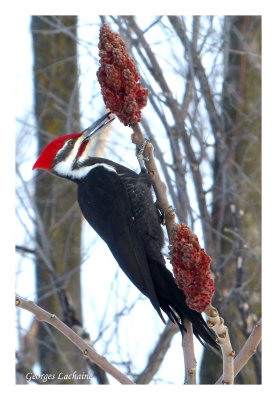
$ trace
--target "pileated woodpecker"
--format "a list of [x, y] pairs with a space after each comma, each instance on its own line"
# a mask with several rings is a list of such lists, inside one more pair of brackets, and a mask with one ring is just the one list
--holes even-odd
[[139, 174], [119, 164], [104, 158], [90, 157], [88, 154], [93, 142], [91, 139], [95, 133], [104, 129], [114, 118], [111, 113], [107, 113], [88, 128], [81, 133], [71, 134], [56, 138], [43, 150], [33, 167], [43, 169], [63, 178], [68, 179], [78, 184], [78, 202], [85, 219], [106, 243], [122, 270], [139, 290], [148, 298], [164, 323], [165, 321], [161, 311], [162, 309], [172, 321], [177, 323], [183, 335], [182, 319], [186, 318], [191, 321], [194, 333], [199, 340], [212, 346], [218, 348], [213, 334], [200, 314], [187, 306], [184, 292], [177, 287], [172, 274], [166, 267], [161, 251], [163, 244], [163, 235], [160, 223], [160, 216], [153, 201], [151, 181], [144, 167]]

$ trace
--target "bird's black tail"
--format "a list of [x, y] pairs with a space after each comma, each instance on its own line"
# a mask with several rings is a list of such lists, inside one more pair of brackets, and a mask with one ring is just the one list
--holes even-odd
[[192, 324], [194, 334], [204, 347], [210, 346], [218, 351], [220, 349], [216, 341], [216, 337], [214, 333], [207, 325], [207, 324], [200, 313], [189, 308], [184, 301], [185, 297], [181, 291], [181, 297], [178, 293], [178, 298], [182, 297], [182, 306], [175, 303], [176, 297], [176, 291], [171, 298], [167, 300], [162, 298], [160, 302], [162, 310], [165, 312], [172, 321], [177, 323], [183, 336], [186, 330], [183, 324], [183, 319], [188, 319]]
[[207, 325], [200, 312], [198, 312], [189, 308], [186, 303], [186, 299], [185, 295], [181, 289], [179, 289], [175, 282], [174, 278], [170, 271], [163, 265], [158, 264], [152, 261], [150, 267], [152, 277], [161, 309], [167, 314], [170, 320], [177, 323], [182, 334], [186, 331], [181, 321], [185, 318], [189, 320], [192, 324], [194, 334], [204, 346], [208, 345], [217, 350], [220, 349], [216, 341], [216, 337], [214, 333]]

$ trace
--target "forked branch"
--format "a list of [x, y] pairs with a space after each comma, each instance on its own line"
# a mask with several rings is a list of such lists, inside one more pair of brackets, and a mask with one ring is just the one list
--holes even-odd
[[[234, 360], [234, 376], [236, 376], [246, 364], [249, 360], [256, 352], [256, 350], [261, 340], [261, 319], [255, 326], [252, 331], [251, 334], [240, 351], [239, 353]], [[217, 384], [221, 384], [223, 381], [223, 376], [221, 376], [216, 383]]]

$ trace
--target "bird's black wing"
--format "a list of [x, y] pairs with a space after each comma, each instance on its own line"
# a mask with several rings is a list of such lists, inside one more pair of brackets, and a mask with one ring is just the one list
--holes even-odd
[[96, 166], [89, 172], [87, 176], [78, 183], [78, 201], [82, 212], [85, 218], [98, 234], [105, 241], [121, 268], [137, 288], [150, 299], [151, 303], [164, 321], [155, 289], [153, 283], [145, 250], [145, 246], [139, 233], [136, 224], [132, 211], [130, 201], [125, 187], [120, 176], [109, 166], [102, 165]]

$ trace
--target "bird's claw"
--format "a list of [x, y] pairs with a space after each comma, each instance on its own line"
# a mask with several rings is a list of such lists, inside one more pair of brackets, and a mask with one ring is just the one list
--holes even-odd
[[162, 225], [166, 225], [166, 219], [169, 214], [173, 212], [174, 214], [176, 210], [176, 209], [172, 207], [174, 206], [169, 206], [169, 207], [168, 211], [163, 211], [159, 209], [159, 212], [160, 222]]
[[143, 143], [139, 145], [136, 146], [136, 156], [137, 158], [141, 169], [145, 169], [145, 165], [144, 163], [145, 161], [149, 161], [149, 157], [144, 157], [144, 155], [143, 154], [146, 146], [149, 141], [148, 139], [145, 139]]
[[160, 212], [160, 223], [161, 225], [165, 225], [165, 223], [166, 213], [163, 211], [159, 210]]

